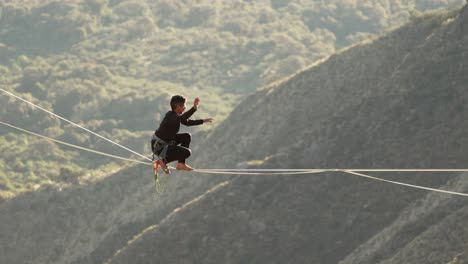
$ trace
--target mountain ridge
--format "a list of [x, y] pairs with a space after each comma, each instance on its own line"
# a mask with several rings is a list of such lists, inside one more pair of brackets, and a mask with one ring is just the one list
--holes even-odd
[[[429, 219], [435, 224], [425, 223], [422, 227], [406, 221], [408, 215], [434, 201], [449, 204], [453, 210], [460, 206], [457, 198], [370, 181], [361, 178], [335, 173], [283, 177], [279, 176], [261, 177], [215, 176], [174, 173], [168, 187], [171, 191], [156, 204], [152, 198], [154, 185], [150, 177], [142, 177], [150, 171], [133, 167], [99, 183], [84, 187], [80, 194], [54, 192], [29, 194], [24, 198], [4, 202], [0, 207], [1, 233], [7, 235], [7, 243], [2, 242], [0, 256], [8, 261], [84, 263], [104, 261], [144, 228], [157, 223], [172, 210], [223, 180], [231, 180], [230, 185], [180, 213], [160, 228], [129, 247], [114, 259], [112, 263], [147, 263], [149, 259], [170, 263], [262, 263], [309, 262], [332, 263], [361, 259], [370, 263], [400, 260], [409, 263], [415, 260], [410, 253], [427, 254], [434, 244], [425, 241], [443, 240], [445, 246], [458, 238], [464, 241], [464, 236], [451, 232], [448, 238], [432, 230], [438, 225], [447, 228], [452, 223], [459, 223], [458, 230], [465, 231], [461, 220], [466, 219], [463, 207], [444, 223], [444, 206], [434, 207], [416, 217]], [[195, 134], [193, 165], [200, 168], [215, 167], [308, 168], [322, 167], [331, 168], [348, 167], [463, 166], [467, 139], [464, 134], [468, 127], [465, 90], [467, 62], [466, 37], [455, 34], [467, 21], [466, 6], [456, 13], [423, 17], [370, 43], [344, 51], [286, 81], [251, 95], [214, 131]], [[464, 191], [465, 182], [455, 174], [425, 174], [375, 173], [381, 177], [434, 187], [459, 188]], [[360, 246], [372, 240], [385, 242], [386, 228], [400, 232], [394, 237], [394, 250], [384, 251], [380, 247], [371, 248], [369, 260]], [[51, 229], [68, 227], [66, 221], [75, 216], [83, 233], [54, 234]], [[20, 217], [32, 207], [51, 211], [52, 224], [48, 223], [47, 212], [36, 212], [37, 223]], [[79, 207], [51, 206], [62, 203], [69, 194], [71, 200], [84, 196], [88, 202]], [[450, 260], [467, 255], [461, 248], [449, 252], [439, 252], [441, 259]], [[405, 227], [413, 227], [427, 231], [414, 234], [414, 243], [407, 243]], [[97, 199], [106, 199], [113, 204], [93, 203]], [[53, 241], [42, 245], [34, 245], [34, 241]], [[34, 233], [38, 225], [44, 232]], [[399, 250], [405, 242], [409, 248]], [[77, 217], [81, 212], [88, 217]], [[81, 250], [73, 251], [77, 244]]]
[[[211, 153], [198, 150], [200, 155], [195, 165], [212, 164], [218, 167], [252, 166], [262, 168], [463, 168], [465, 163], [466, 135], [467, 99], [464, 95], [467, 38], [460, 34], [468, 20], [466, 6], [455, 13], [422, 17], [368, 44], [348, 49], [276, 86], [261, 90], [245, 99], [216, 131], [212, 132], [204, 143], [214, 149]], [[443, 240], [448, 248], [453, 239], [464, 239], [464, 233], [451, 232], [451, 237], [443, 237], [440, 232], [429, 231], [454, 222], [461, 223], [465, 215], [463, 208], [445, 224], [443, 207], [428, 208], [427, 216], [419, 214], [420, 224], [405, 223], [400, 231], [391, 227], [414, 210], [423, 210], [424, 201], [445, 201], [455, 211], [462, 198], [386, 184], [334, 173], [325, 173], [318, 175], [283, 178], [279, 176], [236, 179], [225, 193], [208, 198], [194, 210], [181, 214], [171, 225], [159, 230], [157, 236], [145, 238], [145, 243], [130, 248], [116, 259], [116, 263], [125, 263], [132, 259], [143, 264], [145, 259], [157, 258], [169, 262], [182, 259], [186, 263], [241, 263], [245, 262], [266, 263], [284, 263], [292, 260], [298, 263], [356, 263], [362, 260], [366, 263], [438, 263], [452, 260], [465, 254], [460, 246], [446, 252], [431, 253], [436, 239]], [[411, 173], [410, 177], [404, 173], [372, 173], [383, 178], [438, 188], [438, 187], [465, 191], [466, 183], [458, 173]], [[354, 253], [359, 246], [376, 237], [387, 227], [398, 232], [393, 242], [393, 250], [374, 249], [368, 259], [365, 248]], [[408, 248], [400, 250], [407, 240], [417, 239], [418, 243], [409, 243]], [[405, 227], [415, 232], [405, 237]], [[275, 119], [275, 111], [281, 111], [281, 117]], [[427, 243], [419, 237], [430, 237]], [[176, 244], [177, 248], [165, 246]], [[226, 153], [221, 156], [212, 153]]]

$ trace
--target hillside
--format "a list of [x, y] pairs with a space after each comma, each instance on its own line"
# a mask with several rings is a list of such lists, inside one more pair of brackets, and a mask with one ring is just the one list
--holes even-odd
[[[167, 195], [155, 196], [150, 167], [116, 167], [117, 172], [96, 182], [61, 189], [53, 186], [21, 195], [0, 204], [0, 263], [102, 263], [115, 255], [111, 263], [341, 263], [463, 263], [468, 253], [463, 246], [466, 240], [464, 222], [466, 218], [465, 199], [371, 181], [343, 174], [335, 173], [282, 177], [209, 176], [191, 173], [174, 173], [170, 178]], [[363, 42], [324, 59], [282, 82], [277, 82], [247, 96], [216, 129], [195, 134], [191, 164], [200, 168], [254, 167], [275, 168], [465, 168], [468, 118], [466, 91], [468, 10], [467, 6], [457, 11], [415, 17], [406, 25], [371, 41]], [[468, 192], [465, 174], [377, 173], [382, 177], [428, 186]], [[198, 199], [203, 193], [225, 180], [230, 183]]]
[[105, 177], [91, 185], [62, 188], [51, 186], [38, 191], [21, 194], [14, 199], [3, 202], [0, 206], [0, 263], [101, 263], [111, 256], [136, 234], [146, 227], [157, 223], [173, 210], [183, 204], [204, 192], [206, 188], [216, 185], [219, 181], [215, 179], [200, 186], [182, 174], [169, 182], [168, 186], [172, 191], [160, 196], [156, 194], [150, 168], [141, 164], [121, 169], [112, 173], [112, 177]]
[[[349, 263], [444, 263], [460, 264], [468, 262], [468, 252], [464, 243], [468, 238], [467, 231], [463, 224], [468, 216], [465, 196], [463, 198], [428, 194], [426, 198], [415, 203], [407, 208], [390, 224], [344, 259], [340, 264]], [[451, 182], [446, 188], [451, 190], [468, 191], [467, 174], [462, 174]]]
[[[467, 98], [464, 93], [466, 88], [468, 7], [455, 13], [422, 17], [397, 30], [371, 42], [361, 44], [337, 54], [284, 82], [260, 91], [248, 97], [204, 143], [215, 153], [224, 152], [222, 156], [206, 152], [197, 162], [198, 166], [209, 165], [218, 167], [251, 166], [269, 168], [466, 168]], [[131, 260], [141, 263], [153, 258], [165, 263], [221, 263], [409, 263], [466, 263], [467, 228], [463, 225], [467, 218], [466, 199], [380, 183], [336, 173], [309, 176], [238, 178], [222, 193], [217, 193], [178, 215], [174, 220], [148, 233], [115, 258], [113, 263], [126, 263]], [[468, 192], [466, 174], [444, 173], [375, 173], [384, 178], [452, 190]]]
[[[463, 0], [388, 0], [356, 1], [352, 0], [314, 1], [297, 0], [293, 1], [240, 1], [106, 0], [19, 0], [0, 1], [0, 86], [99, 133], [140, 152], [148, 153], [147, 141], [148, 135], [167, 108], [168, 98], [175, 93], [202, 97], [202, 106], [198, 115], [214, 117], [218, 121], [225, 119], [241, 97], [269, 83], [281, 79], [342, 48], [382, 33], [425, 11], [454, 8], [462, 4]], [[0, 127], [0, 150], [0, 199], [52, 184], [66, 185], [75, 184], [96, 170], [115, 169], [122, 165], [105, 159], [54, 146], [42, 140], [19, 135], [14, 131]], [[104, 142], [12, 100], [1, 94], [0, 103], [5, 106], [0, 110], [1, 120], [68, 142], [121, 155], [128, 155]]]

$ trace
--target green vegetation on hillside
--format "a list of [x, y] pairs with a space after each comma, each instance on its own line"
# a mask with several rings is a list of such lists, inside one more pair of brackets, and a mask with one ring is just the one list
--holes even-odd
[[[36, 0], [14, 1], [9, 0], [0, 2], [0, 86], [139, 152], [148, 153], [147, 139], [168, 107], [168, 100], [173, 93], [184, 93], [191, 100], [197, 95], [202, 99], [202, 107], [195, 117], [214, 117], [219, 122], [225, 118], [240, 98], [260, 87], [294, 73], [317, 60], [351, 44], [381, 33], [387, 29], [404, 23], [418, 11], [454, 7], [464, 2], [460, 0], [413, 0], [355, 1], [349, 0], [315, 1], [297, 0], [225, 1], [127, 0]], [[110, 161], [56, 146], [42, 140], [15, 134], [11, 129], [0, 128], [1, 153], [0, 195], [13, 195], [20, 191], [31, 190], [44, 183], [65, 181], [75, 183], [88, 172]], [[68, 142], [122, 155], [128, 154], [100, 140], [2, 94], [0, 98], [0, 117], [3, 121]], [[214, 127], [205, 126], [192, 131]]]

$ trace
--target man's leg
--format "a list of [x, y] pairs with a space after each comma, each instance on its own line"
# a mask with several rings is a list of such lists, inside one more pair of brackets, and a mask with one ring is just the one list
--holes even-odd
[[172, 145], [168, 146], [168, 147], [166, 159], [166, 163], [169, 163], [173, 161], [178, 160], [178, 163], [176, 167], [177, 170], [191, 170], [193, 169], [185, 164], [185, 160], [191, 155], [191, 153], [190, 149], [180, 146]]
[[175, 136], [176, 145], [181, 145], [180, 147], [186, 150], [183, 150], [185, 151], [179, 149], [179, 154], [180, 152], [182, 158], [178, 158], [178, 163], [176, 167], [177, 170], [187, 170], [189, 171], [194, 169], [187, 165], [186, 164], [185, 159], [189, 157], [191, 155], [191, 151], [189, 148], [191, 141], [191, 134], [189, 133], [180, 133]]
[[179, 143], [182, 147], [189, 148], [191, 141], [191, 134], [189, 133], [179, 133], [181, 134], [176, 134], [175, 138], [176, 144], [177, 145], [179, 145]]

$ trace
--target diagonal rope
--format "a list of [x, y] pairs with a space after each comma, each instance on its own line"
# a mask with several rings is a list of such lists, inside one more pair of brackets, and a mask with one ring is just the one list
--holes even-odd
[[137, 163], [151, 165], [152, 163], [143, 161], [126, 158], [106, 153], [87, 148], [75, 145], [65, 142], [58, 140], [42, 135], [23, 129], [4, 122], [0, 121], [0, 124], [4, 125], [22, 132], [36, 136], [53, 142], [67, 146], [74, 148], [101, 155], [109, 157]]
[[[410, 184], [394, 181], [387, 180], [358, 172], [468, 172], [468, 169], [197, 169], [192, 171], [198, 173], [235, 175], [283, 175], [306, 174], [310, 174], [324, 172], [342, 172], [380, 181], [404, 186], [431, 191], [455, 195], [468, 196], [466, 193], [456, 192]], [[28, 101], [5, 90], [0, 88], [0, 91], [31, 105], [62, 120], [67, 122], [105, 140], [135, 154], [147, 160], [151, 160], [151, 159], [124, 146], [102, 136], [71, 121]], [[17, 129], [23, 132], [27, 133], [47, 139], [57, 143], [109, 157], [150, 165], [152, 163], [129, 159], [109, 154], [78, 146], [50, 138], [8, 124], [0, 121], [1, 124]]]
[[355, 175], [362, 177], [368, 178], [374, 180], [400, 185], [414, 188], [443, 193], [455, 195], [464, 196], [468, 196], [468, 194], [459, 192], [443, 190], [442, 189], [432, 188], [418, 185], [403, 183], [401, 182], [388, 180], [369, 175], [361, 173], [358, 173], [354, 171], [346, 170], [342, 170], [342, 172]]
[[364, 172], [468, 172], [468, 169], [462, 168], [458, 169], [339, 169], [339, 171], [345, 171]]
[[[311, 174], [325, 172], [342, 172], [384, 182], [415, 188], [432, 191], [457, 195], [468, 196], [468, 194], [457, 192], [438, 189], [400, 182], [387, 180], [358, 172], [413, 172], [464, 172], [468, 171], [467, 169], [196, 169], [191, 172], [207, 174], [240, 175], [250, 175], [254, 176], [263, 175], [288, 175]], [[1, 124], [19, 131], [39, 137], [53, 142], [74, 148], [109, 157], [123, 160], [148, 165], [152, 165], [152, 163], [133, 159], [126, 158], [102, 152], [79, 146], [58, 140], [42, 135], [26, 130], [4, 122], [0, 121]], [[170, 169], [174, 169], [172, 166]]]
[[82, 129], [98, 137], [118, 146], [128, 151], [141, 157], [151, 161], [151, 159], [126, 147], [109, 139], [94, 132], [88, 129], [69, 120], [52, 112], [41, 107], [35, 104], [16, 95], [12, 93], [0, 88], [0, 91], [5, 93], [32, 106], [41, 110], [58, 118], [64, 121]]

